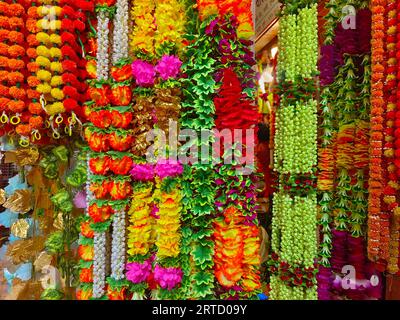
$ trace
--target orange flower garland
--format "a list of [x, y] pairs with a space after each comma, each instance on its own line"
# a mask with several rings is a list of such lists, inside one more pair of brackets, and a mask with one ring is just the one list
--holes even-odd
[[246, 292], [251, 292], [261, 287], [260, 278], [256, 269], [260, 263], [259, 251], [260, 245], [258, 235], [258, 229], [256, 225], [248, 226], [243, 224], [244, 220], [243, 214], [234, 207], [230, 207], [224, 210], [224, 215], [218, 218], [213, 222], [214, 226], [214, 239], [215, 243], [214, 264], [214, 273], [217, 280], [221, 286], [231, 288], [240, 284]]
[[[10, 124], [14, 126], [18, 135], [27, 136], [30, 132], [29, 124], [21, 123], [22, 114], [26, 108], [26, 98], [27, 94], [24, 88], [25, 77], [23, 73], [25, 66], [24, 57], [25, 59], [24, 25], [25, 9], [21, 4], [15, 3], [9, 4], [5, 2], [1, 2], [0, 9], [0, 41], [2, 41], [0, 49], [0, 78], [1, 82], [0, 86], [1, 104], [0, 102], [1, 122], [5, 127], [10, 127], [5, 131], [12, 130], [12, 126], [7, 125]], [[25, 144], [25, 138], [22, 143]]]
[[254, 35], [254, 29], [252, 13], [252, 0], [244, 0], [240, 1], [234, 0], [197, 0], [197, 4], [201, 20], [211, 15], [217, 14], [222, 17], [227, 14], [232, 14], [236, 16], [239, 24], [237, 30], [238, 36], [244, 38], [249, 38]]
[[371, 126], [370, 155], [369, 204], [368, 227], [368, 255], [371, 260], [375, 261], [380, 258], [381, 239], [380, 229], [381, 227], [381, 197], [383, 193], [383, 174], [382, 170], [383, 142], [383, 117], [385, 102], [383, 88], [385, 79], [384, 72], [384, 64], [385, 58], [384, 49], [384, 34], [385, 26], [384, 21], [385, 7], [387, 3], [385, 0], [372, 0], [371, 4], [372, 20], [372, 43], [371, 62], [373, 75], [371, 83]]

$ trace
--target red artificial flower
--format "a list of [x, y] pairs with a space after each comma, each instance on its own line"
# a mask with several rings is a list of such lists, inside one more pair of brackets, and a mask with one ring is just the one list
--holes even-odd
[[113, 200], [121, 200], [125, 199], [129, 197], [132, 191], [132, 188], [130, 182], [126, 181], [122, 182], [119, 182], [111, 181], [110, 191], [109, 191], [111, 196]]
[[82, 221], [80, 225], [80, 230], [82, 235], [87, 238], [93, 238], [94, 236], [94, 232], [91, 228], [90, 226], [91, 222], [89, 221]]
[[75, 16], [75, 11], [72, 7], [68, 5], [64, 5], [62, 8], [62, 15], [68, 16], [70, 18], [74, 18]]
[[111, 74], [115, 81], [118, 82], [123, 82], [132, 78], [132, 72], [131, 65], [129, 64], [121, 67], [117, 67], [113, 66], [111, 70]]
[[[79, 106], [76, 100], [72, 98], [66, 98], [63, 102], [64, 109], [68, 112], [70, 112], [76, 110]], [[65, 87], [64, 88], [65, 90]]]
[[110, 169], [110, 165], [111, 159], [108, 157], [107, 156], [103, 157], [91, 158], [89, 161], [89, 167], [92, 173], [98, 175], [105, 175], [108, 171]]
[[93, 194], [96, 199], [104, 199], [108, 195], [110, 187], [110, 183], [106, 180], [103, 180], [102, 183], [92, 183], [90, 186], [90, 190]]
[[122, 113], [116, 110], [113, 110], [112, 113], [112, 125], [116, 128], [120, 128], [127, 129], [131, 122], [133, 117], [133, 113], [129, 112]]
[[78, 20], [76, 20], [72, 23], [74, 23], [74, 28], [78, 30], [79, 32], [83, 32], [84, 31], [86, 26], [85, 25], [82, 21]]
[[74, 28], [73, 21], [69, 19], [65, 19], [65, 18], [61, 20], [61, 30], [69, 31], [70, 32], [74, 32]]
[[133, 160], [129, 157], [127, 156], [125, 156], [120, 159], [111, 159], [109, 163], [109, 167], [112, 172], [117, 175], [127, 175], [133, 164]]
[[107, 221], [111, 216], [114, 212], [111, 206], [105, 205], [100, 207], [95, 203], [90, 206], [89, 205], [88, 213], [91, 218], [92, 218], [94, 223], [98, 223]]
[[132, 99], [132, 91], [130, 87], [131, 86], [116, 86], [111, 89], [111, 94], [110, 99], [112, 104], [116, 106], [126, 106], [130, 104]]
[[[96, 152], [107, 152], [109, 149], [109, 141], [110, 137], [105, 134], [94, 132], [93, 132], [90, 137], [88, 143], [91, 149]], [[126, 149], [124, 150], [117, 150], [120, 151], [126, 151]], [[112, 145], [111, 142], [110, 140], [110, 145]], [[113, 149], [116, 150], [118, 149]]]
[[94, 101], [97, 106], [105, 106], [109, 104], [110, 102], [108, 98], [108, 95], [109, 87], [105, 85], [101, 86], [103, 87], [98, 88], [94, 87], [90, 87], [89, 90], [89, 94], [90, 98]]
[[113, 132], [108, 134], [108, 139], [110, 146], [113, 150], [122, 152], [126, 151], [131, 147], [134, 140], [133, 136], [129, 134], [121, 135], [120, 135], [115, 132]]
[[64, 58], [65, 59], [67, 57], [72, 60], [76, 61], [79, 60], [79, 56], [78, 58], [77, 54], [70, 45], [66, 44], [61, 47], [61, 51]]
[[[76, 85], [76, 83], [69, 81], [63, 83], [69, 84], [67, 83], [72, 84], [64, 86], [63, 91], [64, 95], [73, 99], [77, 100], [79, 94], [75, 86], [70, 86], [73, 85]], [[64, 77], [63, 80], [64, 82]]]
[[73, 34], [69, 32], [66, 31], [61, 34], [61, 39], [62, 43], [69, 43], [67, 44], [72, 45], [76, 44], [76, 36]]

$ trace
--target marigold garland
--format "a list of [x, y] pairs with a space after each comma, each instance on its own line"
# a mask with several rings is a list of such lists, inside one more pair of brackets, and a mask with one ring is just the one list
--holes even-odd
[[384, 20], [386, 0], [371, 0], [372, 24], [372, 37], [371, 66], [373, 73], [373, 80], [371, 84], [371, 138], [370, 143], [371, 147], [370, 156], [370, 171], [369, 188], [368, 241], [368, 258], [374, 261], [381, 257], [380, 246], [381, 248], [381, 237], [380, 230], [382, 226], [381, 215], [382, 210], [381, 197], [383, 193], [383, 174], [382, 170], [383, 144], [383, 131], [384, 96], [383, 87], [385, 79], [384, 73], [385, 71], [384, 63], [385, 59], [384, 48], [384, 31], [385, 29]]

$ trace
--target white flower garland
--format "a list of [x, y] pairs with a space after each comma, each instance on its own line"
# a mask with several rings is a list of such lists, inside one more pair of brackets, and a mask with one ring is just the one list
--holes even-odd
[[124, 273], [125, 267], [125, 213], [122, 209], [114, 215], [113, 220], [112, 246], [111, 261], [111, 277], [117, 280], [123, 280], [125, 277]]
[[[116, 5], [116, 12], [114, 18], [113, 49], [112, 61], [114, 65], [121, 60], [128, 58], [129, 53], [129, 49], [128, 45], [129, 41], [128, 34], [129, 30], [128, 26], [129, 16], [129, 9], [128, 0], [117, 0]], [[113, 227], [111, 253], [111, 277], [116, 280], [123, 280], [125, 277], [124, 273], [125, 269], [125, 211], [122, 210], [115, 213], [113, 217]]]
[[129, 44], [129, 28], [128, 24], [129, 18], [129, 9], [128, 0], [117, 0], [116, 5], [116, 13], [114, 17], [114, 23], [113, 46], [113, 62], [114, 64], [123, 59], [128, 58], [129, 52], [128, 46]]
[[93, 273], [93, 298], [100, 298], [104, 295], [106, 282], [105, 283], [106, 273], [106, 232], [94, 232], [94, 250]]
[[97, 43], [98, 47], [96, 59], [97, 59], [97, 80], [107, 80], [109, 72], [109, 51], [108, 53], [109, 45], [109, 26], [108, 28], [109, 23], [109, 19], [108, 12], [100, 10], [97, 16], [98, 24], [97, 29]]

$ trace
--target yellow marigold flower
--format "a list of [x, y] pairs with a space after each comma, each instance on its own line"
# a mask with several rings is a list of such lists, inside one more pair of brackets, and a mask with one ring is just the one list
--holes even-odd
[[50, 14], [53, 15], [60, 16], [62, 12], [62, 8], [58, 6], [51, 6], [50, 10]]
[[50, 83], [52, 87], [57, 87], [63, 84], [62, 78], [63, 77], [55, 75], [57, 76], [53, 76]]
[[54, 99], [58, 100], [62, 100], [64, 97], [63, 91], [61, 89], [57, 88], [53, 88], [51, 91], [51, 94]]
[[39, 16], [43, 17], [49, 13], [49, 8], [45, 6], [38, 6], [37, 8], [37, 12]]
[[46, 108], [46, 112], [50, 115], [54, 115], [56, 114], [65, 112], [65, 110], [62, 102], [55, 102], [55, 103], [47, 105], [45, 108]]
[[53, 47], [53, 48], [50, 49], [50, 54], [52, 58], [61, 58], [62, 54], [61, 50], [58, 48]]
[[59, 62], [51, 62], [50, 69], [52, 72], [56, 72], [61, 73], [63, 71], [62, 64]]
[[61, 29], [61, 21], [59, 20], [54, 20], [50, 22], [49, 26], [50, 30], [57, 30]]
[[40, 66], [45, 68], [49, 68], [50, 64], [51, 64], [50, 60], [46, 57], [42, 56], [38, 56], [36, 59], [36, 63]]
[[44, 19], [39, 19], [37, 22], [37, 27], [42, 30], [47, 30], [51, 27], [48, 26], [50, 26], [50, 22], [48, 20]]
[[49, 35], [44, 32], [40, 32], [36, 34], [36, 37], [37, 41], [42, 42], [40, 43], [48, 44], [50, 42], [50, 38]]
[[62, 43], [61, 38], [61, 36], [57, 34], [54, 33], [50, 35], [50, 41], [55, 44], [60, 44]]
[[49, 80], [50, 82], [51, 77], [51, 73], [49, 71], [45, 70], [40, 70], [37, 72], [37, 76], [39, 80], [48, 82]]
[[40, 0], [41, 3], [44, 4], [48, 5], [53, 4], [54, 4], [54, 2], [58, 3], [58, 1], [48, 0]]
[[41, 83], [43, 84], [39, 84], [36, 88], [37, 91], [44, 94], [50, 93], [51, 89], [52, 89], [50, 85], [47, 83]]
[[46, 46], [42, 45], [41, 45], [36, 48], [36, 49], [38, 56], [50, 57], [50, 51]]

